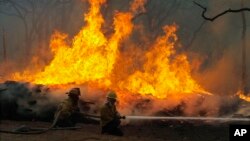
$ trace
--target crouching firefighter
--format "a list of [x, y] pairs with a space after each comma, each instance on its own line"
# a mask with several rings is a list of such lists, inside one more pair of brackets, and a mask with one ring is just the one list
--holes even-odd
[[103, 106], [101, 109], [101, 122], [100, 122], [102, 130], [101, 131], [102, 134], [109, 134], [119, 136], [123, 136], [123, 133], [121, 129], [120, 130], [120, 126], [121, 120], [119, 119], [125, 119], [125, 116], [121, 116], [118, 112], [115, 105], [117, 97], [116, 93], [114, 92], [109, 92], [107, 95], [107, 101]]
[[68, 95], [68, 98], [66, 99], [61, 103], [60, 104], [57, 109], [57, 112], [55, 113], [55, 117], [57, 117], [57, 119], [56, 126], [63, 127], [71, 127], [75, 126], [76, 123], [82, 116], [80, 112], [80, 110], [78, 106], [79, 96], [81, 95], [80, 93], [80, 89], [78, 88], [72, 88], [69, 92], [65, 93]]

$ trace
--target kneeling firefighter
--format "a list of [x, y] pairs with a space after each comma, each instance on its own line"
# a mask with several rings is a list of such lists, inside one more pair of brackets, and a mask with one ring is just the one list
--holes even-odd
[[[56, 127], [74, 127], [72, 128], [60, 128], [63, 129], [77, 129], [79, 128], [74, 128], [75, 124], [80, 121], [86, 121], [89, 123], [97, 123], [98, 121], [92, 119], [88, 119], [88, 117], [96, 118], [100, 118], [99, 116], [91, 115], [85, 113], [81, 113], [79, 108], [78, 105], [80, 93], [80, 89], [78, 88], [74, 88], [65, 94], [68, 94], [68, 98], [61, 103], [60, 104], [57, 109], [56, 114], [55, 112], [53, 123], [47, 128], [40, 128], [42, 129], [29, 127], [25, 125], [23, 125], [13, 130], [4, 130], [0, 129], [1, 134], [2, 133], [17, 134], [39, 134], [44, 133]], [[92, 104], [92, 102], [81, 101], [84, 102], [86, 104]], [[97, 139], [94, 137], [89, 137], [85, 139]]]
[[121, 120], [119, 119], [125, 119], [125, 116], [121, 116], [117, 110], [115, 105], [117, 98], [117, 96], [115, 92], [112, 91], [107, 94], [107, 101], [103, 106], [101, 109], [101, 129], [102, 127], [101, 133], [104, 134], [108, 134], [120, 136], [123, 136], [123, 133], [121, 129], [120, 130], [120, 126]]
[[55, 114], [55, 117], [58, 116], [58, 119], [56, 123], [56, 126], [63, 127], [70, 127], [75, 126], [76, 123], [81, 116], [82, 118], [82, 115], [78, 106], [79, 96], [81, 95], [80, 90], [79, 88], [72, 88], [69, 92], [65, 93], [68, 94], [68, 98], [66, 99], [58, 106], [57, 111]]

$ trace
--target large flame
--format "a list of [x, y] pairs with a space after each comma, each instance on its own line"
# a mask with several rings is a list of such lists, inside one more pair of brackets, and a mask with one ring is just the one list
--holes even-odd
[[[100, 9], [101, 5], [105, 3], [105, 0], [89, 0], [90, 4], [90, 10], [84, 17], [86, 24], [75, 37], [71, 41], [66, 34], [58, 32], [54, 33], [51, 39], [50, 46], [53, 53], [54, 57], [50, 64], [41, 71], [32, 74], [29, 70], [24, 71], [24, 73], [16, 73], [11, 76], [15, 80], [29, 81], [34, 83], [50, 85], [83, 84], [88, 83], [94, 83], [105, 88], [110, 87], [115, 90], [144, 95], [149, 94], [157, 98], [165, 98], [170, 94], [184, 95], [194, 93], [207, 93], [192, 77], [189, 63], [185, 54], [177, 54], [175, 50], [177, 39], [176, 33], [177, 25], [167, 26], [163, 28], [165, 35], [158, 37], [151, 47], [145, 54], [145, 61], [142, 69], [137, 70], [126, 78], [122, 80], [119, 76], [115, 76], [111, 74], [120, 74], [113, 71], [119, 71], [123, 72], [122, 68], [114, 69], [115, 64], [120, 57], [120, 60], [126, 60], [126, 58], [121, 58], [120, 51], [120, 43], [133, 32], [133, 25], [132, 21], [133, 17], [138, 14], [138, 11], [145, 12], [143, 6], [146, 1], [144, 0], [135, 0], [131, 5], [130, 12], [115, 12], [113, 23], [114, 29], [114, 33], [108, 38], [102, 33], [102, 25], [104, 24], [104, 20], [101, 14]], [[112, 81], [114, 77], [118, 77], [115, 82]]]
[[130, 13], [116, 13], [114, 19], [114, 25], [115, 31], [111, 38], [107, 39], [104, 35], [101, 30], [102, 25], [104, 22], [100, 12], [100, 8], [101, 4], [105, 3], [105, 0], [90, 0], [90, 4], [91, 4], [89, 13], [84, 16], [87, 24], [81, 30], [73, 39], [71, 45], [65, 41], [68, 39], [66, 34], [56, 32], [52, 37], [50, 46], [52, 51], [54, 54], [54, 58], [49, 65], [45, 67], [44, 71], [30, 76], [27, 72], [24, 78], [22, 74], [17, 73], [14, 75], [15, 79], [27, 80], [35, 83], [52, 85], [55, 84], [67, 84], [71, 83], [82, 84], [86, 82], [93, 81], [100, 81], [108, 86], [110, 82], [108, 80], [109, 76], [112, 71], [116, 58], [118, 54], [118, 48], [120, 40], [130, 34], [133, 26], [131, 22], [132, 14]]
[[141, 71], [137, 71], [129, 77], [127, 81], [120, 83], [120, 88], [126, 88], [130, 91], [134, 93], [146, 94], [150, 94], [159, 98], [165, 98], [168, 94], [189, 93], [187, 94], [198, 93], [207, 93], [191, 78], [191, 71], [189, 63], [186, 56], [184, 54], [176, 55], [175, 52], [174, 47], [177, 40], [176, 32], [177, 26], [173, 25], [174, 26], [166, 26], [163, 28], [165, 35], [157, 38], [153, 46], [146, 54], [146, 61]]

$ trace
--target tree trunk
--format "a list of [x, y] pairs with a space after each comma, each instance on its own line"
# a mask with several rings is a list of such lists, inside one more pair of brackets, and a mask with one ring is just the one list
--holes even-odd
[[194, 32], [192, 37], [189, 43], [186, 45], [185, 50], [191, 49], [196, 38], [198, 34], [204, 25], [205, 25], [206, 21], [205, 19], [200, 25]]
[[[247, 85], [247, 76], [246, 71], [247, 73], [246, 68], [247, 70], [246, 63], [246, 45], [247, 47], [246, 42], [246, 29], [247, 31], [246, 22], [246, 17], [244, 12], [241, 12], [242, 22], [242, 27], [243, 25], [242, 32], [242, 38], [241, 36], [242, 42], [242, 69], [241, 84], [241, 89], [244, 95], [245, 93], [245, 96], [248, 92]], [[244, 0], [241, 0], [241, 7], [244, 7]]]
[[3, 37], [2, 38], [3, 42], [2, 40], [3, 46], [3, 59], [5, 63], [7, 60], [7, 56], [6, 43], [6, 36], [4, 28], [3, 29]]

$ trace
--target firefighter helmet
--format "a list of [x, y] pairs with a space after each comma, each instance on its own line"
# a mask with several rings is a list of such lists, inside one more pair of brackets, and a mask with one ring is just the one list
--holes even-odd
[[80, 96], [81, 95], [80, 92], [80, 88], [71, 88], [73, 89], [69, 89], [71, 90], [65, 94], [68, 94], [70, 96]]
[[117, 97], [116, 93], [114, 91], [110, 91], [109, 93], [108, 91], [107, 98], [113, 99], [116, 99]]

